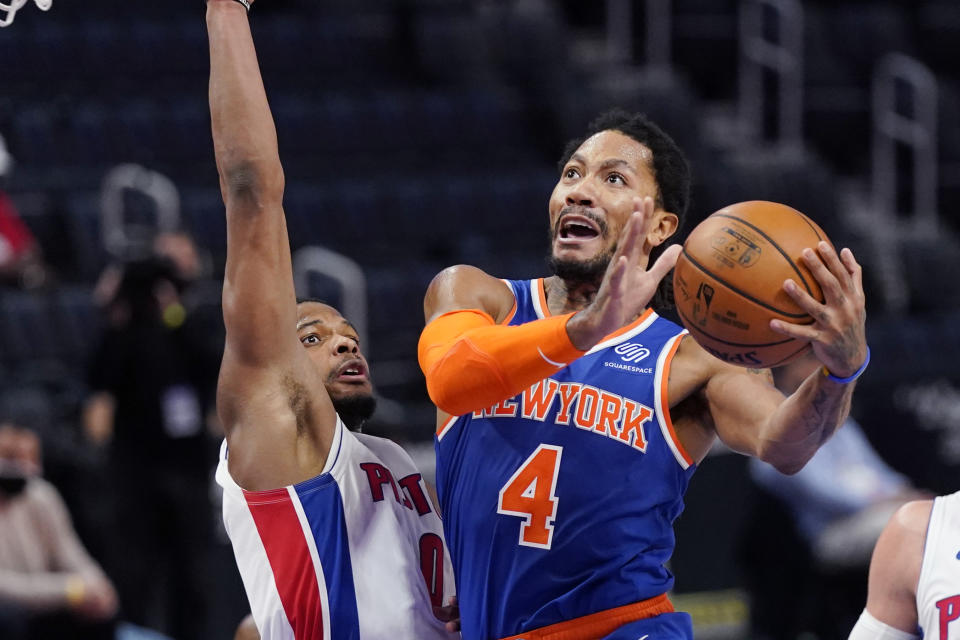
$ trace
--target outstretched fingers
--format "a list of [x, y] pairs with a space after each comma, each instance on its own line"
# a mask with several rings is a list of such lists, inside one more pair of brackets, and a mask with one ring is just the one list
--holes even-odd
[[621, 298], [625, 292], [625, 283], [626, 277], [629, 267], [628, 259], [624, 256], [618, 256], [611, 265], [608, 281], [609, 291], [617, 298]]
[[801, 324], [791, 323], [776, 319], [770, 321], [770, 328], [777, 332], [790, 337], [805, 340], [816, 340], [820, 335], [820, 325], [826, 324], [828, 317], [828, 310], [827, 305], [821, 303], [810, 295], [792, 279], [786, 279], [783, 284], [783, 288], [799, 307], [814, 319], [813, 324]]
[[772, 319], [769, 325], [772, 330], [785, 336], [808, 342], [817, 340], [820, 334], [815, 325], [802, 325], [793, 323], [789, 323], [778, 319]]
[[821, 242], [815, 251], [808, 249], [803, 252], [803, 260], [818, 281], [824, 293], [824, 302], [815, 299], [794, 281], [789, 279], [784, 282], [783, 289], [800, 308], [812, 317], [813, 322], [808, 324], [797, 324], [778, 319], [770, 321], [770, 328], [780, 334], [812, 343], [814, 351], [820, 361], [831, 371], [842, 376], [856, 370], [865, 359], [866, 347], [864, 324], [865, 310], [862, 269], [849, 249], [843, 249], [839, 254], [827, 243]]
[[805, 249], [802, 254], [804, 262], [813, 274], [823, 290], [827, 305], [842, 303], [845, 297], [852, 293], [853, 283], [850, 272], [840, 259], [833, 247], [829, 243], [821, 241], [818, 245], [816, 251], [812, 249]]
[[643, 234], [644, 222], [643, 213], [635, 210], [631, 215], [618, 240], [618, 244], [614, 259], [624, 256], [630, 264], [637, 264], [639, 260], [642, 250], [644, 233]]
[[840, 258], [844, 266], [847, 270], [851, 277], [855, 292], [862, 296], [864, 294], [863, 285], [863, 272], [862, 268], [849, 248], [844, 248], [840, 254]]
[[652, 220], [655, 206], [653, 199], [648, 196], [644, 198], [637, 197], [633, 199], [633, 211], [618, 238], [617, 247], [610, 264], [615, 264], [620, 257], [625, 257], [629, 265], [638, 265], [643, 252], [644, 242]]
[[673, 244], [665, 249], [648, 271], [651, 278], [658, 283], [673, 269], [682, 251], [682, 245], [678, 244]]

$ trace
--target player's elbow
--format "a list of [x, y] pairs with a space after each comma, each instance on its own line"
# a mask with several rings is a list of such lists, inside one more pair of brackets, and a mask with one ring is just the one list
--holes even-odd
[[459, 416], [471, 410], [465, 406], [464, 395], [456, 382], [458, 377], [452, 372], [448, 371], [449, 361], [444, 358], [433, 359], [425, 356], [426, 352], [421, 343], [418, 355], [425, 378], [428, 395], [432, 403], [439, 409], [452, 415]]
[[791, 476], [796, 474], [801, 471], [812, 456], [813, 455], [798, 455], [794, 453], [790, 455], [776, 454], [771, 453], [759, 456], [763, 461], [771, 465], [780, 473], [784, 475]]
[[797, 474], [806, 465], [806, 460], [802, 461], [803, 462], [792, 461], [788, 463], [773, 464], [777, 471], [784, 475], [791, 476]]
[[432, 402], [441, 410], [453, 416], [463, 415], [488, 408], [512, 396], [511, 387], [503, 378], [502, 373], [489, 366], [476, 366], [477, 362], [472, 362], [454, 359], [446, 359], [425, 370], [428, 394]]
[[477, 407], [473, 407], [467, 394], [460, 392], [451, 385], [443, 384], [431, 379], [431, 376], [427, 376], [427, 389], [430, 399], [437, 408], [453, 416], [459, 416], [473, 411]]
[[273, 200], [281, 200], [285, 184], [284, 174], [278, 162], [273, 166], [254, 161], [244, 160], [221, 167], [220, 171], [225, 198], [229, 201], [248, 201], [259, 202]]

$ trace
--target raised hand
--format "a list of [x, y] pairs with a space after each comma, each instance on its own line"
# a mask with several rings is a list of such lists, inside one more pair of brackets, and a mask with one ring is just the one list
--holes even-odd
[[800, 325], [772, 319], [770, 328], [781, 334], [810, 342], [814, 353], [832, 374], [838, 377], [847, 377], [855, 373], [865, 362], [867, 355], [865, 332], [865, 298], [863, 288], [862, 269], [848, 248], [843, 249], [839, 256], [828, 242], [820, 242], [815, 250], [805, 248], [802, 258], [824, 291], [825, 302], [821, 303], [809, 295], [790, 278], [785, 281], [783, 287], [789, 296], [814, 319], [814, 324]]
[[208, 5], [211, 5], [219, 3], [224, 4], [237, 4], [241, 5], [249, 12], [251, 7], [255, 0], [206, 0]]
[[629, 323], [644, 310], [652, 298], [661, 280], [674, 266], [681, 250], [680, 244], [668, 247], [649, 270], [641, 264], [645, 240], [655, 221], [655, 205], [652, 197], [634, 198], [634, 211], [621, 233], [616, 252], [612, 258], [596, 295], [591, 304], [576, 314], [567, 324], [567, 330], [573, 344], [581, 350], [589, 349], [606, 336]]

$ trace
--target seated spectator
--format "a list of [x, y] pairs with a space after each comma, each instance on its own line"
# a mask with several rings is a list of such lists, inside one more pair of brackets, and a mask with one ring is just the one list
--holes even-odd
[[9, 423], [0, 423], [0, 636], [6, 640], [36, 640], [52, 638], [97, 639], [112, 638], [117, 607], [117, 595], [112, 585], [96, 562], [87, 553], [74, 530], [65, 505], [56, 488], [41, 477], [40, 439], [31, 430]]

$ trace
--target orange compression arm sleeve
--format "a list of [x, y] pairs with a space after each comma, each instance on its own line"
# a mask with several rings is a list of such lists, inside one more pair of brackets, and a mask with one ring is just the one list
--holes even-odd
[[435, 406], [452, 415], [460, 415], [492, 406], [523, 391], [533, 384], [549, 376], [585, 353], [571, 344], [565, 325], [573, 313], [538, 320], [517, 326], [497, 325], [490, 315], [475, 309], [447, 312], [428, 324], [421, 335], [418, 347], [418, 359], [426, 378], [428, 392]]

